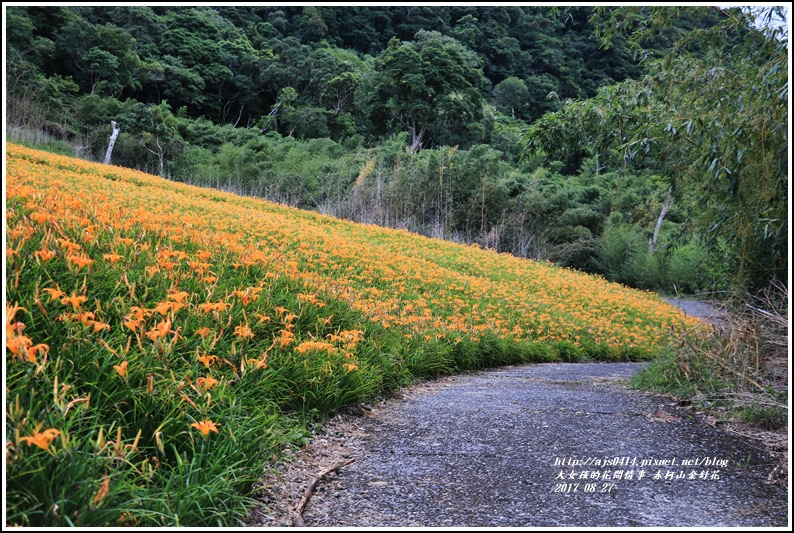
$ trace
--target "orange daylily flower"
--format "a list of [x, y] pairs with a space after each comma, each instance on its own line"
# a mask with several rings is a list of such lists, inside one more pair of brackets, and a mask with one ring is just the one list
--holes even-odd
[[220, 382], [211, 376], [205, 377], [199, 377], [196, 381], [196, 385], [203, 389], [204, 392], [212, 388]]
[[171, 308], [171, 302], [161, 302], [153, 309], [160, 314], [160, 315], [165, 316]]
[[141, 308], [134, 304], [130, 309], [130, 314], [126, 316], [122, 319], [125, 327], [132, 331], [136, 331], [140, 328], [143, 321], [146, 318], [147, 310]]
[[293, 332], [286, 330], [280, 330], [280, 336], [279, 341], [281, 346], [284, 347], [288, 345], [294, 341], [295, 336]]
[[20, 357], [20, 359], [24, 359], [23, 356], [27, 349], [32, 346], [32, 341], [29, 337], [25, 336], [14, 336], [12, 337], [7, 337], [6, 348], [14, 355]]
[[133, 516], [129, 511], [126, 511], [120, 515], [118, 520], [122, 528], [123, 527], [132, 527], [138, 525], [138, 518]]
[[185, 304], [177, 302], [170, 302], [170, 306], [171, 310], [173, 313], [177, 313], [181, 308], [185, 307]]
[[146, 316], [151, 314], [151, 311], [137, 306], [132, 306], [130, 309], [129, 317], [133, 319], [139, 320], [143, 320]]
[[207, 355], [200, 356], [199, 355], [198, 360], [208, 368], [218, 360], [217, 356], [213, 355], [205, 354]]
[[204, 327], [197, 329], [194, 334], [201, 336], [202, 338], [206, 337], [212, 333], [212, 330], [208, 327]]
[[124, 360], [120, 365], [114, 365], [113, 367], [122, 378], [126, 378], [126, 376], [128, 365], [128, 361]]
[[109, 494], [110, 482], [110, 476], [105, 475], [103, 479], [102, 483], [98, 491], [93, 500], [92, 504], [92, 508], [94, 508], [104, 501]]
[[[19, 310], [23, 310], [27, 311], [27, 309], [16, 304], [12, 305], [6, 303], [6, 329], [8, 333], [10, 327], [16, 327], [12, 323], [16, 314]], [[17, 322], [18, 325], [22, 323]], [[22, 326], [24, 329], [24, 324]]]
[[167, 260], [160, 260], [158, 264], [162, 268], [169, 271], [179, 264], [179, 263], [173, 261]]
[[82, 245], [69, 241], [68, 239], [64, 239], [58, 238], [57, 240], [62, 248], [68, 251], [78, 251], [82, 249]]
[[183, 301], [191, 295], [184, 291], [172, 292], [169, 291], [167, 298], [181, 304], [185, 302]]
[[200, 275], [202, 274], [212, 266], [208, 263], [205, 262], [194, 260], [187, 262], [191, 269], [195, 271]]
[[53, 258], [56, 254], [56, 252], [45, 248], [41, 250], [34, 252], [34, 256], [39, 257], [43, 261], [47, 261]]
[[81, 304], [87, 301], [87, 296], [79, 296], [72, 294], [72, 296], [61, 299], [61, 303], [65, 305], [70, 304], [74, 307], [72, 308], [76, 310], [81, 306]]
[[43, 291], [47, 292], [50, 296], [50, 302], [51, 302], [59, 298], [66, 293], [58, 288], [44, 288]]
[[49, 220], [52, 216], [47, 213], [38, 212], [34, 212], [30, 214], [30, 218], [40, 225]]
[[71, 315], [71, 320], [78, 320], [82, 322], [86, 326], [90, 325], [93, 321], [95, 317], [95, 313], [90, 311], [86, 311], [81, 313]]
[[37, 355], [38, 357], [39, 352], [43, 352], [45, 356], [45, 362], [46, 360], [46, 355], [49, 353], [50, 349], [49, 345], [45, 344], [38, 344], [34, 346], [26, 347], [24, 351], [26, 352], [28, 362], [38, 364]]
[[116, 263], [120, 261], [123, 257], [123, 256], [113, 253], [109, 253], [111, 254], [103, 254], [103, 259], [111, 263]]
[[230, 304], [223, 302], [214, 303], [210, 302], [206, 302], [198, 305], [198, 308], [206, 314], [212, 311], [221, 312], [227, 309], [230, 305]]
[[153, 329], [147, 332], [146, 334], [149, 339], [153, 341], [163, 337], [171, 332], [171, 319], [166, 320], [162, 321]]
[[66, 258], [68, 263], [71, 265], [74, 265], [79, 269], [83, 268], [92, 264], [95, 261], [83, 255], [68, 255]]
[[236, 326], [234, 331], [234, 335], [243, 338], [253, 338], [254, 334], [247, 325], [239, 325], [241, 326]]
[[110, 330], [110, 325], [106, 323], [104, 323], [100, 321], [92, 321], [88, 323], [93, 326], [94, 333], [97, 333], [104, 330]]
[[[41, 344], [34, 347], [32, 339], [20, 333], [25, 329], [25, 324], [21, 322], [9, 323], [13, 318], [13, 314], [6, 320], [6, 347], [11, 353], [22, 361], [26, 360], [30, 362], [37, 363], [36, 356], [39, 351], [44, 351], [46, 355], [49, 350], [49, 346]], [[15, 307], [12, 307], [12, 313], [15, 313]]]
[[295, 351], [301, 354], [305, 354], [311, 351], [324, 351], [330, 354], [334, 352], [336, 349], [334, 345], [330, 343], [323, 342], [309, 341], [302, 341], [299, 345], [295, 347]]
[[217, 425], [209, 419], [205, 419], [200, 422], [198, 422], [191, 424], [191, 428], [197, 429], [201, 433], [203, 437], [207, 437], [210, 431], [218, 433]]
[[246, 306], [251, 302], [255, 300], [258, 296], [264, 289], [260, 287], [250, 287], [243, 290], [236, 290], [232, 292], [232, 295], [237, 297], [241, 299], [244, 306]]
[[266, 361], [268, 356], [268, 352], [264, 352], [261, 359], [248, 359], [247, 362], [250, 365], [252, 365], [254, 369], [266, 369], [267, 365]]
[[316, 307], [321, 308], [325, 306], [325, 303], [319, 301], [316, 294], [309, 294], [301, 293], [297, 295], [299, 300], [309, 303], [316, 306]]
[[26, 442], [28, 446], [35, 445], [44, 450], [48, 450], [49, 446], [55, 438], [59, 437], [60, 433], [57, 429], [50, 428], [42, 432], [38, 431], [41, 426], [40, 424], [38, 425], [35, 434], [31, 436], [20, 437], [20, 441]]
[[123, 319], [123, 325], [129, 329], [134, 332], [141, 326], [142, 319], [136, 318], [134, 319], [126, 315]]

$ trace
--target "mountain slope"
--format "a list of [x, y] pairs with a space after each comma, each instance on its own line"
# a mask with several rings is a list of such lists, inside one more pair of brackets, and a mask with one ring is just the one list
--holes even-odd
[[45, 153], [9, 144], [6, 159], [6, 347], [8, 523], [24, 525], [240, 525], [264, 461], [304, 436], [306, 424], [349, 403], [365, 401], [421, 377], [508, 363], [558, 360], [648, 358], [668, 346], [677, 330], [700, 326], [652, 294], [639, 292], [590, 276], [481, 249], [420, 237], [406, 232], [356, 224], [258, 200], [172, 182], [135, 171]]

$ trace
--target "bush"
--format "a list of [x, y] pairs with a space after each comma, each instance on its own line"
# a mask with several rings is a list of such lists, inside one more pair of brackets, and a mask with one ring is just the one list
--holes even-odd
[[666, 290], [673, 293], [686, 293], [693, 294], [701, 291], [706, 285], [707, 281], [709, 257], [707, 251], [694, 242], [690, 242], [682, 246], [673, 248], [665, 259], [664, 279]]

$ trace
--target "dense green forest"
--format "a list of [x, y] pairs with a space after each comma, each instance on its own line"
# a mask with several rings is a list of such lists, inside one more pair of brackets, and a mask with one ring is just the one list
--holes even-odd
[[174, 180], [257, 196], [362, 222], [402, 228], [592, 272], [638, 288], [689, 293], [738, 286], [763, 286], [773, 278], [787, 279], [787, 156], [787, 113], [777, 100], [787, 100], [786, 40], [754, 29], [739, 9], [685, 8], [588, 8], [444, 6], [302, 6], [108, 7], [12, 6], [6, 8], [7, 139], [100, 162], [105, 157], [114, 120], [120, 130], [110, 163], [152, 172]]

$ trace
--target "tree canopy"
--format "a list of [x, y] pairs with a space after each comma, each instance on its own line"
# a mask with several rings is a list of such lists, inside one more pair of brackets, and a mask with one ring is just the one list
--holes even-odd
[[480, 140], [482, 127], [479, 122], [482, 118], [482, 87], [487, 83], [481, 72], [479, 58], [454, 39], [443, 36], [439, 33], [420, 30], [416, 35], [415, 41], [403, 42], [394, 37], [387, 48], [375, 62], [374, 82], [368, 100], [371, 120], [375, 126], [394, 132], [404, 130], [409, 132], [411, 150], [416, 153], [421, 147], [425, 136], [440, 144], [471, 144]]
[[[720, 23], [708, 29], [692, 29], [677, 40], [667, 56], [656, 58], [645, 52], [647, 73], [642, 77], [601, 88], [594, 98], [569, 100], [559, 111], [545, 115], [528, 128], [522, 142], [526, 155], [542, 151], [552, 157], [577, 160], [589, 155], [607, 155], [616, 148], [627, 165], [651, 168], [667, 177], [680, 202], [692, 202], [691, 219], [714, 247], [723, 247], [735, 269], [736, 280], [742, 285], [762, 286], [772, 278], [787, 279], [788, 187], [788, 35], [779, 29], [758, 30], [754, 25], [759, 15], [735, 8], [719, 10]], [[630, 32], [630, 43], [642, 52], [642, 44], [673, 23], [681, 11], [658, 6], [641, 18], [639, 8], [595, 12], [594, 21], [606, 45], [616, 34], [608, 27]], [[777, 8], [772, 8], [764, 15], [773, 16]]]

